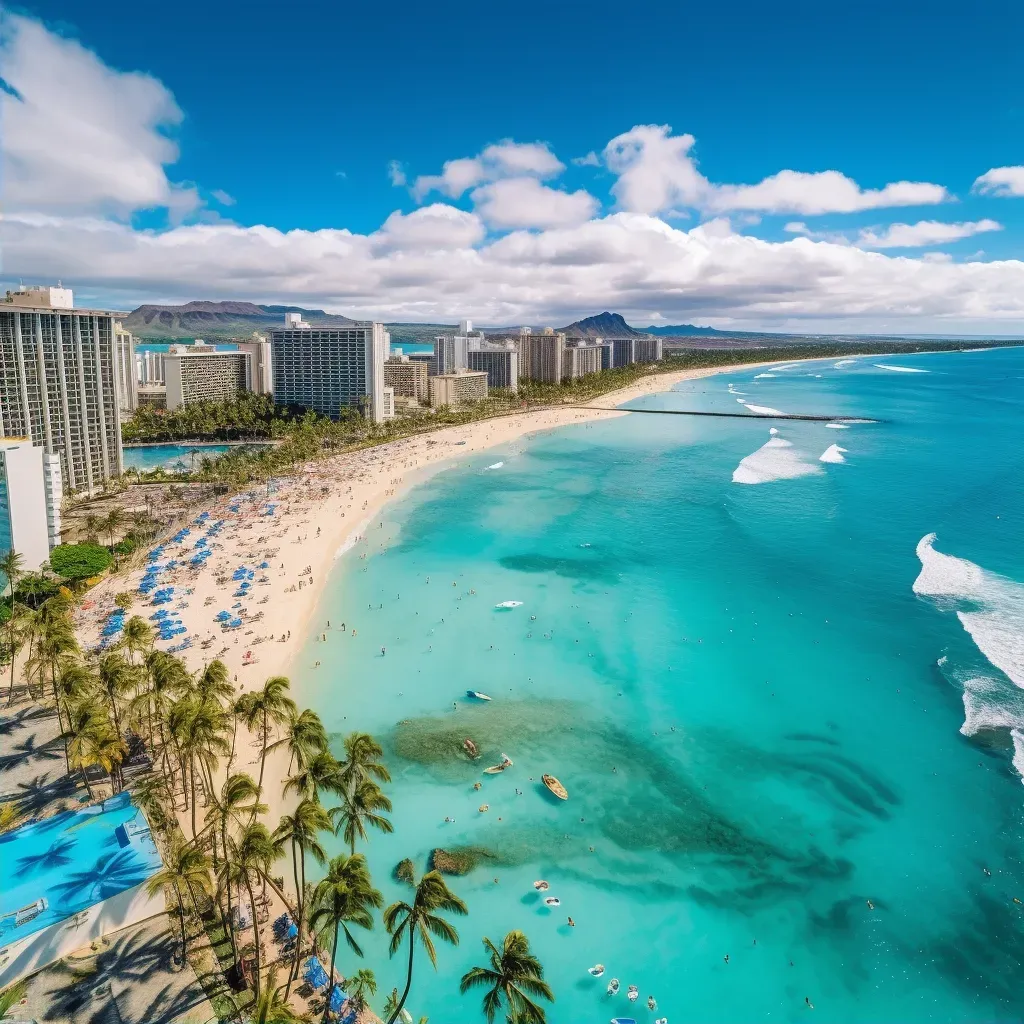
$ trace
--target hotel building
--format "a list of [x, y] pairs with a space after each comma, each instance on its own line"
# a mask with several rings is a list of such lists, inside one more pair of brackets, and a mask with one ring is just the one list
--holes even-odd
[[428, 373], [428, 364], [422, 360], [413, 360], [404, 355], [393, 355], [383, 364], [384, 384], [393, 389], [393, 395], [411, 398], [419, 402], [427, 402], [429, 398]]
[[301, 320], [301, 314], [285, 313], [285, 327], [270, 332], [272, 376], [275, 400], [278, 405], [305, 408], [337, 420], [345, 409], [359, 409], [374, 422], [382, 422], [386, 415], [384, 393], [384, 363], [389, 353], [390, 338], [382, 323], [356, 322], [340, 327], [314, 327]]
[[602, 367], [602, 346], [586, 344], [581, 338], [567, 344], [563, 351], [562, 380], [576, 379], [600, 371]]
[[514, 391], [518, 389], [520, 356], [514, 348], [489, 347], [472, 348], [468, 353], [468, 369], [476, 371], [484, 371], [487, 375], [488, 389], [508, 389]]
[[657, 362], [663, 360], [663, 339], [658, 336], [652, 335], [647, 337], [635, 338], [634, 354], [636, 362], [643, 363]]
[[614, 361], [613, 365], [617, 368], [633, 364], [636, 360], [636, 338], [628, 338], [626, 339], [612, 339], [611, 341], [614, 351]]
[[488, 393], [487, 376], [486, 372], [462, 371], [458, 373], [430, 376], [429, 381], [430, 404], [433, 409], [443, 406], [453, 406], [486, 398]]
[[[0, 439], [0, 555], [12, 550], [22, 555], [24, 568], [28, 571], [36, 571], [48, 560], [50, 550], [60, 542], [60, 510], [62, 493], [59, 456], [48, 454], [27, 440]], [[0, 576], [0, 589], [7, 587], [7, 581]]]
[[551, 383], [560, 383], [562, 379], [566, 344], [566, 334], [554, 332], [551, 328], [545, 328], [542, 334], [531, 334], [528, 329], [521, 329], [519, 340], [520, 365], [519, 372], [524, 378]]
[[117, 379], [119, 407], [123, 413], [133, 413], [138, 406], [135, 340], [131, 333], [123, 328], [122, 323], [114, 320], [114, 338], [117, 351]]
[[164, 357], [163, 368], [166, 385], [166, 408], [170, 411], [200, 401], [229, 401], [244, 392], [263, 394], [271, 391], [270, 345], [268, 341], [236, 342], [236, 350], [219, 350], [198, 339], [192, 346], [172, 345]]
[[59, 287], [26, 289], [9, 293], [0, 303], [0, 438], [27, 439], [46, 453], [60, 457], [62, 486], [69, 492], [90, 491], [122, 473], [118, 352], [112, 312], [73, 308], [72, 290]]

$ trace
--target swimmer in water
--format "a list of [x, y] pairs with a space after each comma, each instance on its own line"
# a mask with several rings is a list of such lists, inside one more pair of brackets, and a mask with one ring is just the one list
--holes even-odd
[[569, 926], [574, 928], [575, 927], [575, 923], [572, 918], [572, 916], [568, 917], [568, 924]]
[[809, 1009], [814, 1009], [814, 1005], [811, 1002], [809, 998], [805, 996], [805, 1002]]
[[873, 902], [869, 899], [866, 901], [868, 909], [873, 910], [875, 909]]
[[727, 954], [722, 958], [727, 965], [730, 961], [730, 956], [731, 955]]

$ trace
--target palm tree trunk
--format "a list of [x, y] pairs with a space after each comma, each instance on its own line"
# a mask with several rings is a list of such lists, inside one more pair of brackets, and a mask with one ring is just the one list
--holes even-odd
[[298, 858], [296, 851], [296, 845], [293, 839], [292, 844], [293, 874], [296, 890], [297, 902], [296, 906], [297, 912], [297, 926], [296, 949], [292, 967], [289, 972], [285, 998], [289, 997], [292, 983], [297, 978], [299, 965], [301, 957], [303, 916], [304, 910], [304, 893], [300, 888]]
[[90, 800], [94, 799], [94, 795], [89, 782], [86, 767], [83, 763], [80, 769], [81, 774], [87, 790]]
[[335, 919], [334, 934], [332, 948], [330, 978], [329, 984], [326, 995], [326, 999], [323, 1020], [322, 1024], [326, 1024], [330, 1006], [330, 998], [334, 987], [335, 965], [340, 919]]
[[182, 963], [184, 967], [186, 962], [187, 946], [187, 938], [185, 926], [185, 919], [183, 901], [177, 883], [174, 883], [174, 889], [178, 905], [182, 944]]
[[[258, 781], [258, 789], [262, 795], [267, 743], [267, 733], [268, 725], [266, 712], [265, 711], [263, 716], [262, 737], [262, 744], [260, 770]], [[255, 822], [257, 800], [253, 810], [252, 821]]]
[[7, 704], [10, 705], [13, 700], [13, 693], [15, 682], [15, 665], [17, 652], [15, 648], [14, 609], [14, 600], [13, 587], [12, 585], [11, 606], [11, 618], [9, 619], [8, 640], [8, 647], [11, 659], [11, 676]]
[[252, 925], [254, 933], [254, 942], [256, 963], [255, 968], [254, 991], [257, 1001], [260, 995], [261, 949], [257, 911], [248, 870], [243, 871], [247, 891], [250, 897], [250, 911], [252, 915]]
[[191, 795], [191, 824], [194, 841], [197, 837], [196, 814], [195, 764], [194, 756], [190, 758], [190, 764], [189, 768]]
[[387, 1024], [393, 1024], [398, 1017], [405, 1005], [411, 986], [413, 967], [413, 961], [415, 946], [415, 928], [410, 924], [410, 947], [407, 982], [401, 998]]

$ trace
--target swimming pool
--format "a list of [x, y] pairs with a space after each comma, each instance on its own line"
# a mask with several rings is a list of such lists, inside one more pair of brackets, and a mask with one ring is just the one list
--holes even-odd
[[194, 455], [197, 469], [203, 458], [215, 459], [234, 449], [251, 450], [267, 446], [270, 442], [251, 442], [243, 445], [223, 444], [182, 444], [170, 443], [123, 446], [124, 465], [126, 470], [132, 469], [146, 471], [161, 467], [167, 470], [179, 472], [192, 470]]
[[0, 948], [5, 947], [142, 883], [160, 869], [162, 863], [144, 815], [131, 803], [129, 793], [123, 792], [99, 804], [51, 817], [0, 836], [0, 854], [4, 878], [0, 899]]

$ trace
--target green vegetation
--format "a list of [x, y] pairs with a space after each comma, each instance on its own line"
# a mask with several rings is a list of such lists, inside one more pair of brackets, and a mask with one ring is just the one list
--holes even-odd
[[[460, 936], [447, 917], [467, 914], [467, 907], [434, 869], [417, 878], [416, 866], [408, 858], [396, 868], [396, 878], [411, 889], [408, 897], [386, 907], [358, 844], [367, 844], [373, 831], [392, 831], [391, 804], [383, 789], [392, 780], [379, 743], [365, 732], [348, 734], [335, 757], [322, 722], [313, 711], [295, 706], [286, 677], [271, 677], [258, 689], [238, 693], [224, 664], [215, 659], [193, 674], [182, 659], [153, 647], [153, 629], [142, 615], [129, 616], [118, 644], [101, 652], [82, 652], [71, 624], [74, 597], [64, 588], [31, 608], [16, 599], [4, 642], [30, 654], [21, 665], [21, 698], [53, 705], [59, 717], [67, 775], [77, 774], [92, 800], [126, 788], [149, 819], [164, 865], [146, 884], [151, 894], [165, 893], [179, 959], [189, 958], [208, 987], [219, 1017], [290, 1024], [300, 1018], [288, 1004], [305, 958], [316, 952], [333, 980], [341, 967], [354, 1008], [364, 1007], [378, 990], [374, 970], [357, 965], [364, 955], [359, 934], [383, 923], [391, 937], [390, 954], [403, 953], [404, 991], [389, 998], [383, 1014], [393, 1023], [410, 994], [418, 950], [437, 966], [436, 939], [455, 946]], [[266, 895], [272, 892], [297, 927], [298, 939], [287, 953], [271, 949], [251, 927], [253, 916], [266, 918]], [[272, 751], [287, 752], [288, 774], [282, 789], [289, 810], [273, 829], [267, 822], [268, 803], [264, 789], [267, 758]], [[332, 831], [350, 850], [328, 861], [322, 837]], [[20, 593], [30, 575], [20, 573], [15, 556], [0, 560]], [[16, 827], [19, 811], [10, 803], [0, 806], [0, 831]], [[149, 766], [126, 772], [129, 750], [146, 754]], [[522, 977], [509, 968], [507, 984], [537, 995]], [[326, 869], [315, 886], [306, 879], [311, 859]], [[243, 982], [237, 995], [219, 981], [221, 971]], [[284, 881], [281, 861], [291, 854], [291, 880]], [[239, 767], [257, 753], [252, 775]], [[315, 1011], [327, 1021], [329, 1008], [322, 1003]], [[18, 675], [12, 668], [11, 694]]]
[[555, 1000], [551, 988], [543, 979], [543, 969], [538, 959], [530, 952], [528, 939], [523, 932], [515, 930], [506, 934], [500, 951], [489, 938], [483, 938], [483, 945], [489, 956], [489, 967], [473, 967], [461, 978], [460, 991], [464, 993], [473, 988], [487, 988], [483, 1001], [483, 1008], [487, 1021], [491, 1024], [503, 1004], [507, 1007], [509, 1019], [524, 1024], [544, 1024], [546, 1013], [535, 999]]
[[50, 565], [54, 573], [66, 580], [76, 582], [102, 574], [112, 562], [112, 556], [107, 549], [95, 544], [85, 543], [83, 544], [61, 544], [52, 549], [50, 556]]

